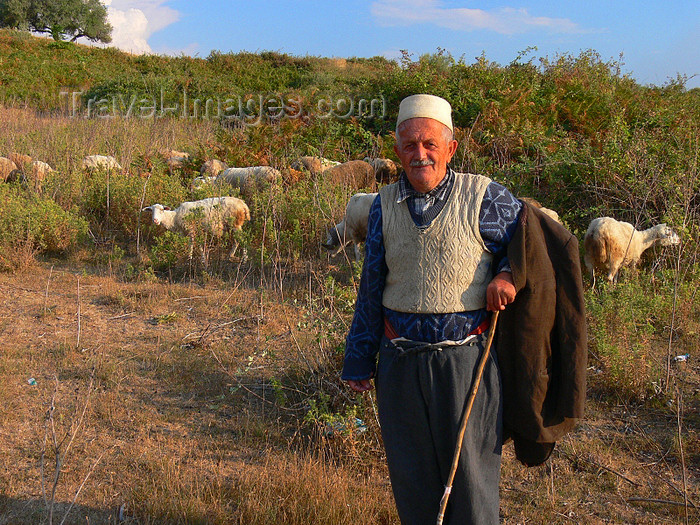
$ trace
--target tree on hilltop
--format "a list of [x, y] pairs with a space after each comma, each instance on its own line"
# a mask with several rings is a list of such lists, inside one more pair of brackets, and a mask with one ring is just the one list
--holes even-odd
[[57, 41], [62, 40], [69, 40], [73, 42], [82, 36], [92, 41], [111, 42], [111, 35], [112, 27], [107, 21], [107, 7], [98, 0], [0, 0], [0, 27], [14, 28], [49, 34]]

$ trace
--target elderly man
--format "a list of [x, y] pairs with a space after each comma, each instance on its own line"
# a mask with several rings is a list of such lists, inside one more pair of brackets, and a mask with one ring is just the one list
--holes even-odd
[[[448, 165], [458, 146], [453, 134], [450, 103], [433, 95], [415, 95], [402, 100], [397, 123], [395, 151], [405, 169], [397, 183], [382, 188], [370, 211], [365, 260], [353, 323], [348, 336], [342, 377], [354, 391], [363, 392], [371, 388], [370, 378], [376, 382], [380, 421], [394, 495], [402, 524], [424, 525], [435, 521], [453, 456], [461, 414], [485, 340], [491, 311], [502, 310], [515, 299], [516, 291], [505, 254], [507, 246], [515, 231], [522, 205], [508, 190], [484, 176], [454, 172]], [[499, 488], [502, 435], [501, 381], [495, 357], [489, 358], [465, 437], [445, 523], [487, 525], [499, 522]]]
[[552, 452], [555, 443], [583, 416], [587, 347], [585, 313], [577, 238], [537, 209], [523, 204], [502, 186], [481, 175], [455, 173], [448, 165], [456, 150], [449, 102], [431, 95], [414, 95], [403, 100], [399, 109], [395, 150], [405, 170], [397, 183], [382, 188], [370, 209], [364, 266], [353, 321], [347, 339], [342, 377], [355, 392], [366, 392], [375, 380], [381, 428], [394, 495], [402, 524], [424, 525], [435, 521], [453, 457], [460, 420], [484, 345], [492, 311], [503, 311], [497, 332], [497, 356], [490, 354], [472, 410], [445, 519], [445, 524], [498, 524], [501, 445], [505, 436], [513, 439], [516, 457], [527, 466], [542, 464]]

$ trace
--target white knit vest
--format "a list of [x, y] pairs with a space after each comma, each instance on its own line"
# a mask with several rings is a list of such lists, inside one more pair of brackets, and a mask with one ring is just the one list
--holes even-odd
[[393, 184], [383, 187], [380, 191], [381, 198], [383, 238], [388, 269], [382, 302], [385, 307], [396, 311], [414, 313], [450, 313], [480, 309], [486, 306], [486, 289], [491, 277], [492, 255], [487, 251], [479, 231], [479, 214], [484, 193], [491, 179], [480, 175], [456, 173], [454, 186], [443, 208], [435, 219], [425, 228], [418, 228], [412, 220], [406, 201], [397, 204], [398, 184]]

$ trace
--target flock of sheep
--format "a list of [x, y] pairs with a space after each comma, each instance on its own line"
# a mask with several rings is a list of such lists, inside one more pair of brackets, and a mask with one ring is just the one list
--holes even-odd
[[[680, 244], [680, 238], [667, 224], [660, 224], [641, 231], [636, 230], [632, 224], [609, 217], [600, 217], [591, 221], [584, 237], [584, 262], [589, 272], [591, 282], [595, 284], [595, 270], [606, 272], [606, 277], [609, 282], [616, 281], [620, 268], [624, 266], [636, 266], [645, 250], [655, 245], [668, 246]], [[377, 193], [357, 193], [351, 197], [347, 205], [344, 218], [328, 232], [327, 240], [321, 245], [335, 255], [342, 251], [347, 244], [353, 243], [356, 261], [360, 258], [359, 244], [365, 241], [367, 233], [368, 213]], [[538, 208], [553, 220], [561, 224], [558, 214], [553, 210], [544, 207], [534, 199], [524, 196], [521, 201]]]
[[[378, 183], [388, 183], [396, 181], [399, 171], [394, 161], [379, 158], [375, 159], [353, 160], [342, 163], [315, 156], [303, 156], [281, 171], [269, 166], [229, 167], [224, 162], [214, 159], [206, 161], [200, 168], [200, 175], [192, 181], [193, 189], [208, 185], [229, 185], [239, 188], [244, 197], [252, 189], [284, 180], [295, 181], [307, 173], [356, 190], [370, 188], [376, 189]], [[591, 221], [584, 238], [584, 262], [594, 283], [595, 271], [603, 271], [610, 282], [616, 281], [621, 267], [637, 265], [644, 251], [655, 245], [668, 246], [681, 243], [678, 235], [664, 223], [641, 231], [636, 230], [632, 224], [607, 217], [600, 217]], [[250, 221], [250, 211], [243, 199], [223, 196], [185, 202], [173, 209], [158, 203], [145, 207], [142, 211], [151, 213], [153, 223], [190, 236], [190, 258], [193, 250], [195, 223], [214, 236], [221, 237], [227, 229], [240, 230], [246, 221]], [[354, 193], [347, 204], [343, 220], [329, 230], [327, 240], [321, 245], [335, 255], [352, 242], [356, 261], [360, 258], [359, 246], [366, 239], [369, 208], [378, 193]], [[0, 180], [8, 182], [20, 181], [39, 190], [47, 175], [54, 171], [48, 164], [17, 153], [12, 153], [7, 157], [0, 157]], [[91, 155], [83, 159], [82, 166], [83, 170], [121, 170], [119, 163], [111, 156]], [[170, 150], [162, 153], [170, 171], [181, 168], [189, 159], [188, 153]], [[561, 223], [557, 212], [543, 207], [533, 199], [525, 197], [522, 201], [539, 208], [553, 220]], [[229, 254], [231, 258], [238, 247], [236, 243]]]
[[12, 153], [7, 157], [0, 157], [0, 180], [7, 182], [13, 182], [18, 181], [24, 184], [32, 186], [36, 191], [40, 191], [44, 181], [49, 174], [55, 171], [50, 165], [42, 161], [32, 159], [30, 156], [17, 153]]
[[[390, 159], [376, 159], [354, 160], [342, 163], [320, 157], [304, 156], [296, 160], [283, 172], [269, 166], [229, 167], [224, 162], [214, 159], [206, 161], [200, 168], [200, 175], [192, 181], [193, 190], [207, 185], [229, 185], [240, 189], [243, 196], [253, 189], [259, 189], [268, 184], [273, 184], [283, 180], [298, 180], [306, 172], [314, 176], [322, 176], [325, 180], [355, 189], [370, 187], [375, 187], [379, 183], [387, 183], [396, 180], [398, 169]], [[198, 214], [197, 225], [213, 235], [220, 238], [227, 229], [240, 230], [245, 222], [250, 220], [250, 211], [243, 199], [225, 196], [185, 202], [173, 210], [158, 203], [145, 207], [142, 211], [151, 213], [153, 223], [184, 234], [190, 238], [190, 258], [193, 252], [195, 225], [188, 218]], [[188, 159], [188, 154], [181, 152], [171, 152], [165, 156], [169, 169], [180, 168]], [[235, 241], [228, 258], [233, 258], [239, 245]], [[367, 221], [365, 216], [365, 234], [359, 242], [364, 242]]]

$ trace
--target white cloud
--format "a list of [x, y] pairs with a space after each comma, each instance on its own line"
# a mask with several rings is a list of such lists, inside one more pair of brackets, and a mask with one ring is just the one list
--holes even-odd
[[148, 38], [154, 33], [177, 21], [180, 16], [179, 12], [165, 5], [166, 0], [102, 0], [107, 7], [109, 24], [113, 25], [111, 46], [136, 54], [153, 53], [152, 49], [148, 43]]
[[536, 30], [544, 30], [554, 33], [580, 33], [585, 32], [577, 24], [568, 19], [531, 16], [527, 9], [504, 7], [488, 11], [480, 9], [462, 8], [445, 8], [440, 0], [380, 0], [373, 3], [371, 7], [372, 14], [378, 23], [385, 26], [404, 26], [429, 23], [445, 28], [464, 31], [487, 30], [509, 35], [523, 33]]

